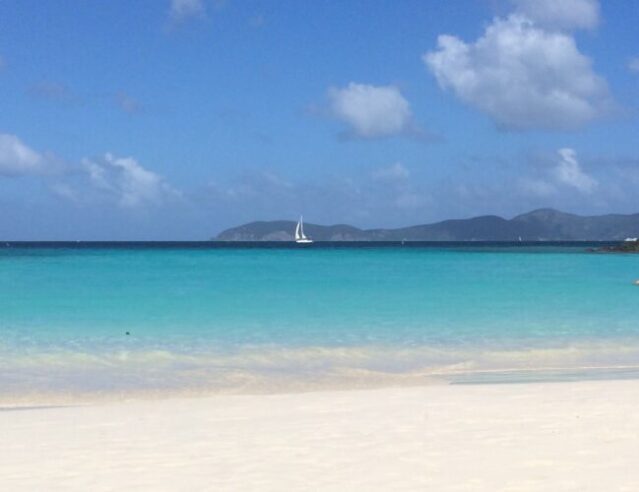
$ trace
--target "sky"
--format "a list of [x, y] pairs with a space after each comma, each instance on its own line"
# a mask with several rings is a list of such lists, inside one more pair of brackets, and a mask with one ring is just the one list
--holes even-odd
[[334, 0], [110, 0], [4, 0], [0, 2], [0, 240], [196, 240], [210, 238], [223, 229], [254, 220], [296, 219], [302, 213], [306, 222], [325, 224], [347, 223], [361, 227], [395, 227], [489, 214], [511, 217], [538, 208], [550, 207], [585, 215], [639, 212], [639, 3], [632, 0], [458, 0], [444, 1]]

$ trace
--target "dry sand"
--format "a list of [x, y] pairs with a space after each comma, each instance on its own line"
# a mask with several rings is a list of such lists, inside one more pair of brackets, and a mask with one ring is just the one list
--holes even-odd
[[129, 401], [57, 408], [0, 409], [0, 491], [200, 490], [386, 490], [473, 491], [639, 491], [639, 381], [588, 381], [580, 382], [442, 386], [270, 395], [223, 396]]

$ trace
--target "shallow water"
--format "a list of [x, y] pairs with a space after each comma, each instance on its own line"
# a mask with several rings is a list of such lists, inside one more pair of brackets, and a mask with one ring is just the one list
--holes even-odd
[[255, 391], [293, 387], [411, 383], [466, 374], [549, 371], [554, 376], [575, 374], [575, 370], [633, 371], [639, 364], [639, 288], [632, 284], [639, 276], [639, 255], [590, 253], [587, 244], [417, 244], [397, 245], [353, 244], [316, 244], [306, 248], [279, 244], [247, 245], [204, 243], [178, 244], [79, 244], [13, 244], [0, 249], [0, 398], [42, 392], [108, 392], [150, 390]]

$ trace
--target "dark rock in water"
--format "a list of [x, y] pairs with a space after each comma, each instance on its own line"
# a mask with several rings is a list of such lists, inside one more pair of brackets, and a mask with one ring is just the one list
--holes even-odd
[[639, 253], [639, 241], [624, 241], [624, 242], [614, 246], [608, 246], [600, 248], [598, 251], [608, 252], [631, 253]]

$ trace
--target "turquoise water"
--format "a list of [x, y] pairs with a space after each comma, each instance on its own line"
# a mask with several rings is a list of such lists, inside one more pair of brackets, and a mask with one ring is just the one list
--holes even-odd
[[585, 246], [501, 247], [491, 246], [365, 247], [256, 248], [154, 247], [42, 247], [14, 245], [0, 249], [0, 397], [50, 392], [166, 390], [256, 391], [317, 385], [419, 382], [434, 377], [529, 370], [624, 369], [639, 366], [639, 288], [632, 284], [639, 276], [639, 255], [593, 254]]

